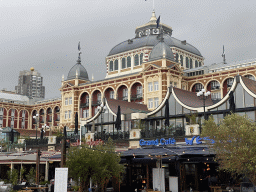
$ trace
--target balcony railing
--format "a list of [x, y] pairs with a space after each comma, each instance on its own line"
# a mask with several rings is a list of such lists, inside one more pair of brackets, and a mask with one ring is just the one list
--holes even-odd
[[131, 100], [138, 100], [143, 98], [142, 94], [134, 94], [136, 95], [131, 95]]
[[53, 121], [49, 119], [48, 122], [52, 122]]
[[113, 140], [128, 140], [129, 138], [129, 133], [128, 131], [126, 132], [114, 132], [114, 134], [110, 132], [105, 133], [104, 131], [103, 133], [99, 132], [95, 133], [94, 138], [96, 139], [94, 140], [99, 139], [100, 139], [104, 141], [107, 141], [109, 137], [110, 138]]
[[128, 96], [123, 96], [125, 97], [118, 97], [118, 100], [122, 100], [127, 101], [128, 100]]
[[60, 111], [61, 110], [56, 110], [56, 113], [59, 113]]
[[233, 85], [231, 84], [227, 84], [227, 87], [231, 87]]
[[99, 106], [101, 103], [102, 102], [98, 100], [96, 101], [92, 101], [92, 106]]
[[25, 140], [26, 146], [39, 145], [47, 145], [48, 143], [48, 138], [43, 138], [42, 140], [40, 139], [27, 139]]
[[40, 123], [44, 123], [44, 121], [40, 121]]
[[89, 103], [81, 103], [80, 106], [80, 108], [84, 108], [89, 106]]
[[167, 129], [159, 129], [155, 130], [155, 129], [148, 130], [146, 129], [141, 131], [141, 137], [144, 138], [160, 138], [175, 137], [173, 138], [178, 137], [183, 137], [185, 136], [185, 132], [183, 128], [179, 127], [178, 126], [175, 130], [175, 128]]
[[56, 119], [55, 121], [60, 121], [60, 119]]

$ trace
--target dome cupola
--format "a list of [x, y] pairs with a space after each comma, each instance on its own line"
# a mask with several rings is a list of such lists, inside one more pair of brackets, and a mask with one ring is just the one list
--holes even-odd
[[85, 66], [81, 65], [81, 60], [80, 53], [81, 55], [80, 46], [80, 41], [78, 45], [79, 54], [77, 62], [70, 70], [68, 74], [67, 79], [68, 80], [76, 79], [77, 78], [83, 80], [89, 80], [87, 70], [83, 67]]
[[149, 58], [149, 62], [152, 61], [158, 60], [161, 59], [165, 59], [163, 58], [174, 61], [174, 56], [172, 51], [168, 45], [164, 42], [164, 38], [162, 37], [162, 33], [160, 36], [160, 40], [153, 48], [150, 54]]

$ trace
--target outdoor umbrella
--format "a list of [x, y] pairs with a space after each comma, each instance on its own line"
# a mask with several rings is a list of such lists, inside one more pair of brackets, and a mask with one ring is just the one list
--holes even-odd
[[75, 118], [75, 129], [74, 134], [78, 134], [78, 113], [76, 111]]
[[116, 118], [115, 127], [117, 130], [121, 130], [121, 110], [119, 104], [118, 106], [117, 117]]
[[66, 126], [64, 126], [64, 132], [63, 133], [65, 138], [67, 138]]
[[169, 103], [168, 98], [165, 103], [165, 120], [164, 124], [165, 126], [169, 126], [170, 125], [169, 122]]
[[234, 98], [233, 92], [232, 90], [229, 94], [229, 109], [230, 113], [234, 113], [235, 111], [235, 107], [236, 109]]

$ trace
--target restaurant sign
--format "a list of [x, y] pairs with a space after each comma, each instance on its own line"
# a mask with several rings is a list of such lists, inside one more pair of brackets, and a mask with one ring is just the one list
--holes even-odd
[[[139, 143], [140, 146], [153, 145], [157, 146], [162, 145], [167, 145], [176, 144], [176, 140], [173, 138], [166, 139], [162, 138], [161, 139], [151, 140], [146, 141], [143, 139], [140, 140]], [[194, 140], [196, 144], [202, 144], [203, 139], [205, 141], [209, 140], [207, 141], [210, 141], [212, 143], [214, 143], [214, 140], [212, 140], [207, 137], [193, 136], [191, 139], [185, 138], [185, 141], [187, 145], [193, 145], [194, 142]]]

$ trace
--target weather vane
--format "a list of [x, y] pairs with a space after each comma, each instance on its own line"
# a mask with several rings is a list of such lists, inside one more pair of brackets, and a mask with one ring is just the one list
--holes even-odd
[[80, 61], [81, 57], [80, 56], [82, 52], [80, 50], [81, 50], [80, 45], [80, 40], [78, 44], [78, 51], [79, 49], [78, 55], [79, 54], [78, 58]]

